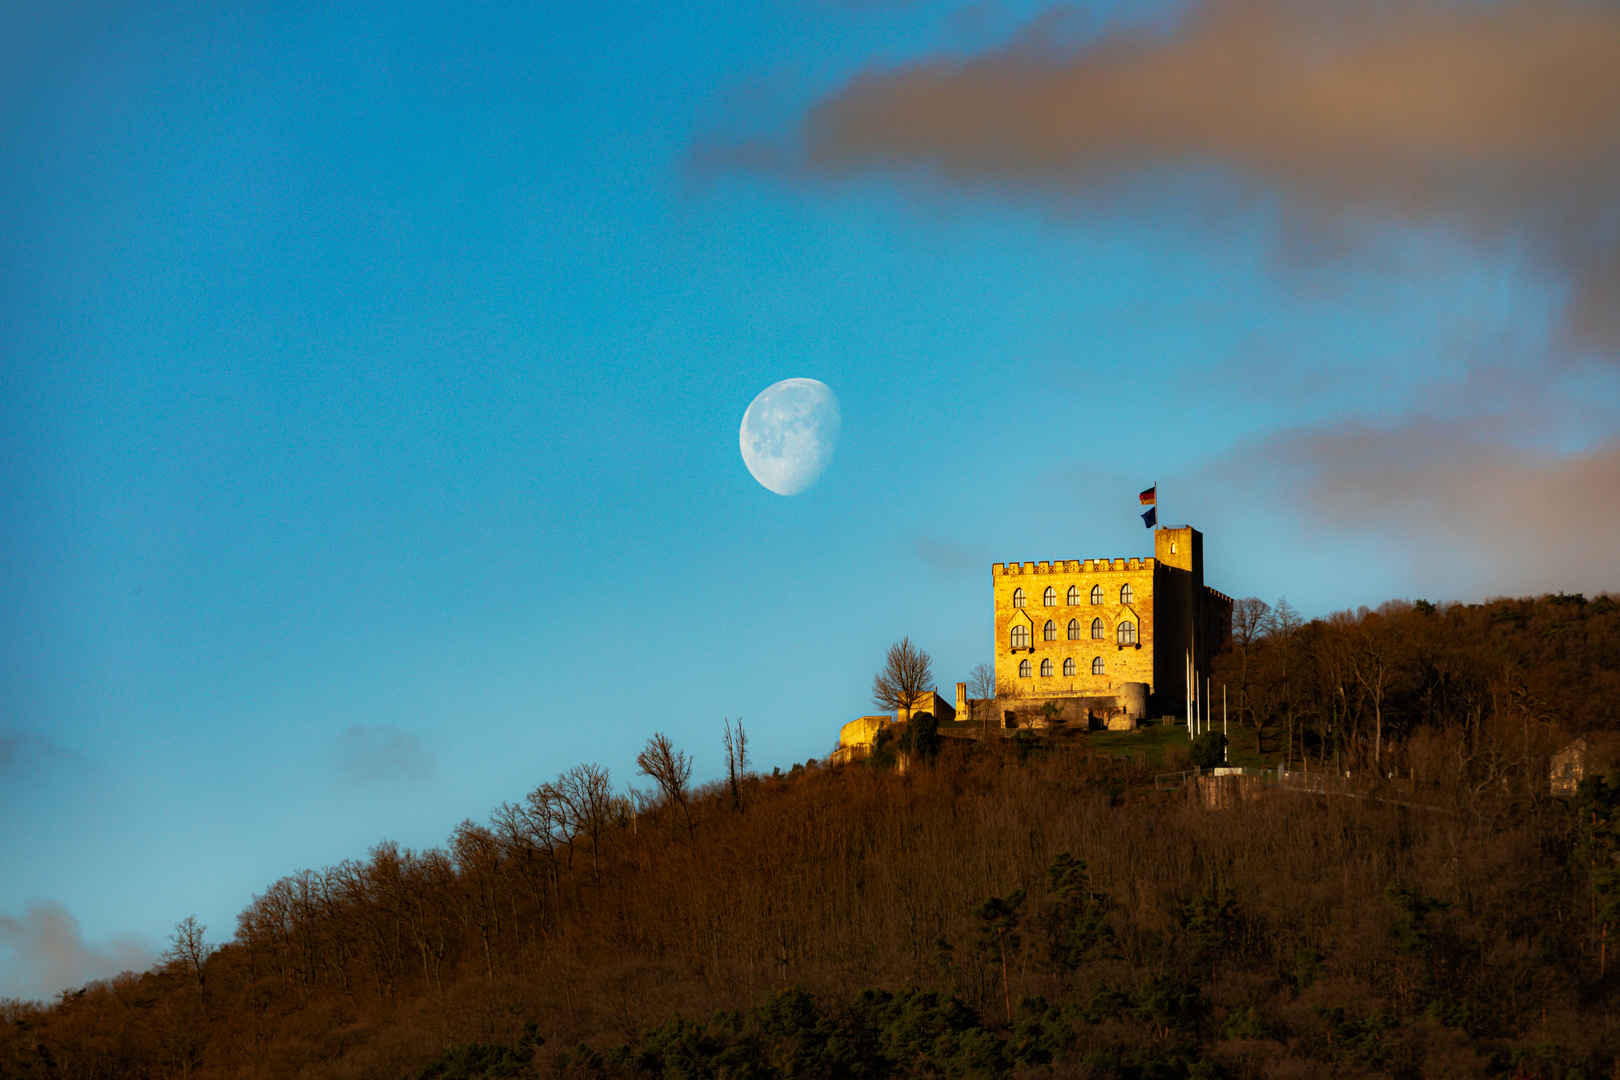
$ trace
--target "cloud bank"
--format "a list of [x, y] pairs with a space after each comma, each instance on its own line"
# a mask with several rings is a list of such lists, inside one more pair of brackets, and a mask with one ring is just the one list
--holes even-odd
[[1520, 595], [1565, 590], [1591, 594], [1620, 587], [1614, 576], [1613, 539], [1620, 531], [1620, 438], [1612, 438], [1592, 448], [1568, 453], [1523, 448], [1492, 440], [1490, 428], [1477, 420], [1444, 422], [1416, 418], [1393, 428], [1350, 423], [1319, 430], [1292, 429], [1240, 445], [1199, 480], [1237, 493], [1261, 491], [1297, 509], [1310, 529], [1372, 536], [1409, 563], [1412, 579], [1424, 588], [1469, 593], [1483, 580], [1492, 593]]
[[[1349, 4], [1304, 0], [1209, 0], [1193, 6], [1170, 33], [1122, 29], [1079, 46], [1055, 44], [1050, 20], [1038, 22], [1009, 46], [972, 57], [931, 59], [863, 73], [812, 107], [800, 129], [794, 166], [811, 175], [878, 169], [931, 172], [948, 182], [1064, 197], [1122, 192], [1147, 176], [1217, 176], [1246, 190], [1276, 193], [1292, 219], [1320, 227], [1374, 218], [1459, 227], [1482, 239], [1527, 251], [1571, 283], [1564, 330], [1578, 345], [1620, 347], [1620, 8], [1578, 0], [1468, 4], [1423, 0]], [[737, 148], [738, 163], [760, 165], [758, 145]]]
[[433, 756], [416, 736], [390, 724], [370, 725], [353, 724], [343, 732], [332, 752], [332, 762], [344, 779], [356, 784], [379, 781], [402, 779], [412, 783], [423, 783], [431, 779], [434, 763]]
[[21, 917], [0, 913], [0, 996], [28, 999], [47, 999], [64, 989], [76, 988], [90, 981], [112, 976], [126, 970], [145, 971], [156, 961], [157, 952], [148, 938], [136, 935], [119, 935], [103, 946], [85, 943], [76, 920], [62, 904], [52, 901], [31, 902]]

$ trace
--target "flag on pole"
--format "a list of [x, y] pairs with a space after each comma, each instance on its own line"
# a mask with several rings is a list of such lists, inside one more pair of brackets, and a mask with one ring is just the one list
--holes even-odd
[[1155, 527], [1156, 523], [1156, 506], [1151, 508], [1141, 515], [1144, 521], [1145, 527], [1150, 529]]
[[1155, 485], [1141, 492], [1139, 495], [1140, 504], [1149, 506], [1156, 505], [1156, 483]]

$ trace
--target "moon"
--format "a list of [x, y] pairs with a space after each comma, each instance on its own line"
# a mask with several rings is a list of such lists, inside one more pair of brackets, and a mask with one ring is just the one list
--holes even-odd
[[748, 470], [761, 485], [778, 495], [793, 496], [812, 486], [824, 472], [832, 458], [840, 434], [841, 416], [837, 398], [827, 384], [808, 378], [790, 378], [767, 387], [751, 403], [743, 416], [740, 432], [741, 453]]

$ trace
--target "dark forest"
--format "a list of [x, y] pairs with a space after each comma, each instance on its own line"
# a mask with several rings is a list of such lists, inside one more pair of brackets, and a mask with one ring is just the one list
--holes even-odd
[[[181, 921], [159, 966], [67, 991], [51, 1003], [0, 1001], [0, 1076], [21, 1078], [908, 1077], [1620, 1077], [1620, 658], [1620, 604], [1564, 594], [1463, 606], [1397, 602], [1306, 623], [1286, 606], [1240, 600], [1214, 683], [1226, 686], [1235, 748], [1269, 763], [1335, 777], [1334, 790], [1267, 789], [1212, 811], [1185, 777], [1186, 749], [1154, 757], [1101, 751], [1087, 733], [1031, 732], [983, 741], [967, 724], [868, 763], [750, 770], [742, 725], [725, 723], [728, 777], [694, 789], [686, 756], [652, 731], [640, 764], [656, 795], [635, 797], [597, 765], [581, 765], [452, 830], [445, 847], [415, 852], [385, 841], [351, 862], [287, 875], [256, 896], [231, 929]], [[1585, 776], [1572, 795], [1554, 794], [1551, 758], [1581, 738]]]

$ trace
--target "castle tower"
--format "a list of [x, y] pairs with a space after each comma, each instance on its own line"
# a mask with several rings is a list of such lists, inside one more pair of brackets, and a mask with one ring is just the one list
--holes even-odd
[[1202, 702], [1204, 679], [1209, 670], [1209, 648], [1206, 635], [1198, 632], [1205, 589], [1201, 532], [1188, 526], [1161, 528], [1155, 531], [1155, 591], [1157, 639], [1154, 660], [1153, 694], [1155, 710], [1162, 715], [1183, 715], [1188, 687], [1186, 661], [1190, 651], [1196, 675], [1193, 697]]

